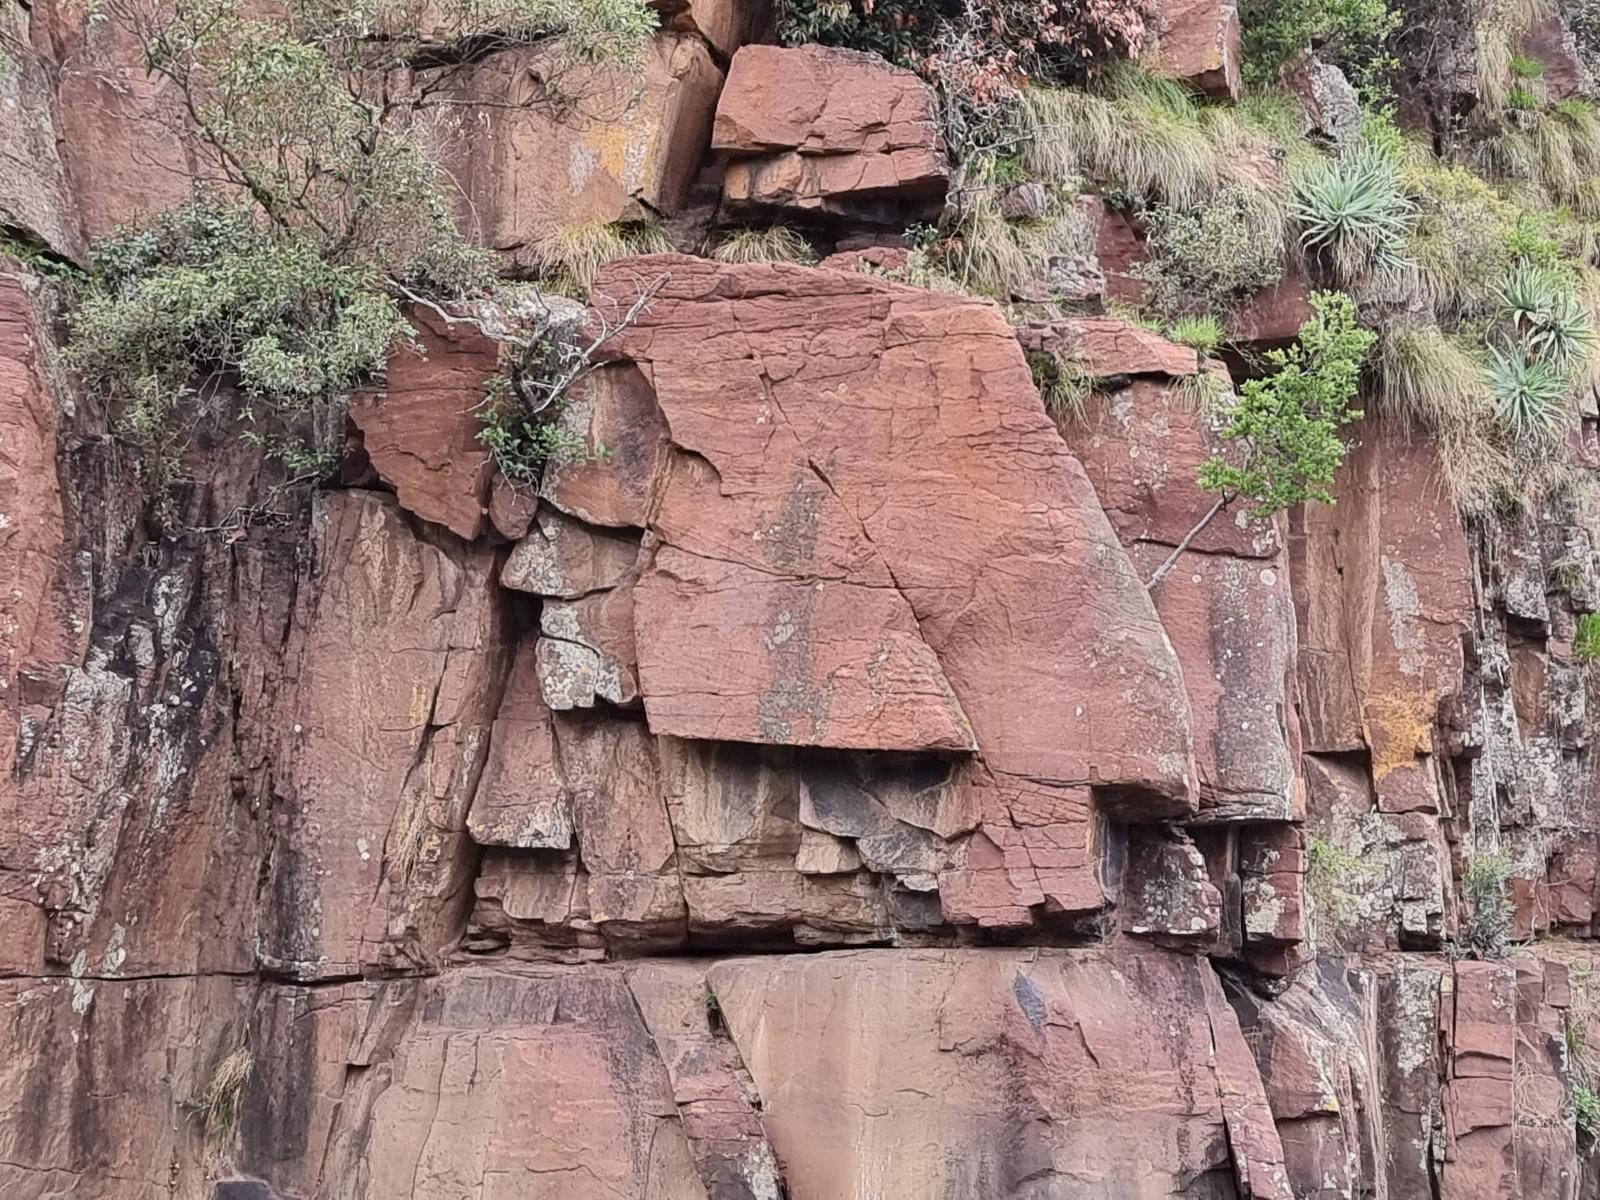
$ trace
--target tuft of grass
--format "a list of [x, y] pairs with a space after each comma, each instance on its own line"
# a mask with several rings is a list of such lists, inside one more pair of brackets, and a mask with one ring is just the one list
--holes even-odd
[[588, 222], [559, 228], [539, 242], [535, 252], [542, 274], [548, 279], [581, 297], [586, 296], [600, 270], [610, 262], [636, 255], [668, 252], [673, 248], [665, 232], [660, 226], [648, 223], [619, 223]]
[[728, 263], [779, 263], [810, 264], [816, 261], [816, 252], [807, 240], [787, 226], [774, 226], [766, 229], [746, 228], [732, 231], [719, 238], [711, 249], [710, 256], [717, 261]]
[[1513, 53], [1509, 65], [1510, 74], [1516, 79], [1527, 80], [1541, 78], [1545, 72], [1544, 66], [1538, 61], [1520, 53]]
[[1391, 325], [1380, 336], [1376, 357], [1377, 370], [1373, 384], [1375, 412], [1407, 428], [1434, 431], [1468, 425], [1490, 409], [1492, 401], [1485, 383], [1481, 362], [1461, 339], [1446, 334], [1439, 327]]
[[237, 1131], [245, 1088], [253, 1069], [253, 1057], [248, 1049], [242, 1047], [229, 1054], [216, 1068], [201, 1097], [201, 1106], [208, 1138], [219, 1144], [230, 1143]]
[[1347, 286], [1365, 281], [1378, 272], [1397, 272], [1410, 266], [1405, 251], [1416, 208], [1403, 191], [1398, 164], [1391, 157], [1369, 144], [1357, 143], [1335, 159], [1301, 171], [1295, 181], [1291, 211], [1300, 224], [1302, 247], [1323, 262], [1336, 281]]
[[1225, 336], [1224, 326], [1218, 317], [1209, 315], [1180, 317], [1168, 326], [1166, 334], [1170, 340], [1196, 349], [1202, 359], [1211, 357], [1224, 340]]
[[1029, 291], [1052, 258], [1087, 255], [1092, 248], [1095, 232], [1067, 189], [1055, 188], [1044, 216], [1033, 220], [1007, 220], [1002, 210], [1000, 192], [992, 188], [980, 188], [969, 195], [961, 220], [946, 239], [929, 249], [929, 255], [943, 272], [966, 290], [1005, 301]]
[[1178, 208], [1193, 208], [1233, 182], [1242, 179], [1282, 209], [1286, 198], [1274, 172], [1240, 171], [1241, 164], [1269, 160], [1272, 147], [1267, 138], [1225, 110], [1201, 106], [1185, 87], [1127, 64], [1110, 64], [1090, 90], [1031, 87], [1025, 90], [1020, 116], [1023, 169], [1033, 178], [1060, 183], [1084, 175], [1145, 202], [1163, 202]]
[[1505, 101], [1506, 107], [1514, 111], [1531, 112], [1539, 109], [1539, 99], [1529, 90], [1520, 86], [1514, 86], [1507, 91]]
[[1046, 409], [1059, 428], [1083, 420], [1087, 402], [1093, 390], [1093, 379], [1075, 359], [1058, 352], [1033, 352], [1028, 355], [1030, 370]]
[[1465, 928], [1453, 947], [1457, 955], [1482, 959], [1504, 959], [1509, 952], [1514, 910], [1507, 892], [1507, 883], [1512, 873], [1512, 863], [1506, 855], [1498, 852], [1477, 855], [1469, 865], [1461, 880], [1462, 892], [1469, 910]]
[[1578, 618], [1573, 650], [1575, 657], [1580, 661], [1586, 663], [1600, 662], [1600, 613], [1585, 613]]

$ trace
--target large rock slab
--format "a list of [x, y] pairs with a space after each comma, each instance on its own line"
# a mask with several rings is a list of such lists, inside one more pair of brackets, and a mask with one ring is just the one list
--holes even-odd
[[506, 617], [491, 587], [496, 556], [489, 546], [467, 547], [443, 532], [432, 539], [412, 533], [392, 498], [354, 490], [321, 499], [311, 521], [314, 552], [300, 591], [288, 654], [293, 684], [280, 699], [277, 838], [265, 887], [273, 898], [260, 944], [261, 959], [281, 971], [308, 978], [357, 974], [378, 962], [424, 964], [453, 942], [466, 918], [473, 860], [466, 815], [486, 759], [490, 729], [508, 661]]
[[892, 67], [875, 54], [810, 45], [793, 48], [747, 46], [734, 56], [712, 130], [712, 148], [731, 156], [724, 178], [724, 198], [731, 207], [791, 209], [837, 215], [885, 215], [937, 207], [949, 179], [932, 92], [915, 73]]
[[53, 252], [72, 258], [82, 258], [83, 249], [56, 128], [56, 95], [52, 77], [53, 64], [31, 46], [31, 28], [35, 20], [31, 6], [7, 4], [0, 11], [0, 41], [5, 47], [5, 67], [0, 72], [0, 204], [0, 223], [44, 242]]
[[[1293, 702], [1296, 624], [1286, 560], [1277, 523], [1251, 519], [1242, 506], [1237, 513], [1223, 512], [1205, 526], [1154, 593], [1157, 610], [1180, 659], [1194, 728], [1202, 821], [1292, 820], [1304, 813], [1298, 776], [1299, 733]], [[1071, 423], [1065, 432], [1140, 573], [1148, 579], [1215, 504], [1215, 497], [1199, 489], [1199, 465], [1224, 447], [1206, 417], [1164, 383], [1137, 377], [1126, 387], [1091, 397], [1083, 419]], [[1156, 369], [1163, 356], [1152, 352], [1149, 365]]]
[[[1177, 663], [1139, 579], [1113, 534], [1082, 470], [1044, 413], [1016, 340], [993, 306], [838, 272], [775, 266], [733, 267], [666, 256], [629, 261], [603, 277], [597, 291], [601, 304], [622, 304], [641, 278], [662, 282], [646, 313], [610, 345], [613, 353], [646, 369], [677, 448], [657, 531], [666, 544], [640, 585], [637, 609], [643, 694], [650, 721], [679, 736], [869, 745], [870, 730], [807, 710], [810, 728], [762, 724], [762, 699], [819, 686], [828, 678], [796, 651], [800, 631], [836, 644], [863, 628], [858, 613], [830, 597], [856, 590], [877, 609], [901, 601], [946, 679], [985, 761], [998, 776], [1044, 787], [1093, 786], [1142, 797], [1154, 808], [1187, 812], [1190, 801], [1188, 718]], [[853, 664], [851, 679], [869, 681], [895, 656], [864, 642], [828, 670]], [[687, 534], [669, 517], [680, 478], [694, 499], [696, 519]], [[671, 698], [697, 687], [704, 698], [689, 712]], [[693, 640], [670, 645], [657, 630], [701, 631]], [[947, 698], [924, 692], [923, 711], [948, 712]], [[700, 686], [707, 676], [728, 679], [715, 695]], [[875, 616], [868, 628], [913, 631]], [[847, 622], [830, 631], [817, 614]]]
[[1204, 961], [1170, 954], [1118, 957], [1045, 951], [847, 951], [814, 958], [745, 959], [714, 964], [706, 974], [719, 1010], [764, 1102], [764, 1123], [794, 1196], [847, 1195], [864, 1186], [883, 1196], [1021, 1196], [1046, 1179], [1063, 1195], [1085, 1198], [1164, 1194], [1181, 1178], [1227, 1194], [1289, 1198], [1280, 1147], [1237, 1025]]
[[1302, 650], [1298, 666], [1300, 704], [1307, 749], [1322, 752], [1368, 751], [1380, 810], [1439, 812], [1442, 728], [1463, 685], [1463, 637], [1472, 626], [1472, 570], [1459, 516], [1438, 482], [1435, 451], [1424, 441], [1372, 422], [1355, 431], [1356, 446], [1335, 484], [1336, 506], [1308, 505], [1296, 519], [1290, 554]]

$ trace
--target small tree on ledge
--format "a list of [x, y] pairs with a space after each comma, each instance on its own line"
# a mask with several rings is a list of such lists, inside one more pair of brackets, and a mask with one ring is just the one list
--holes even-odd
[[1323, 292], [1312, 297], [1313, 317], [1302, 326], [1297, 343], [1288, 349], [1269, 351], [1266, 360], [1277, 369], [1270, 376], [1245, 382], [1220, 434], [1241, 449], [1233, 456], [1214, 455], [1200, 467], [1199, 482], [1205, 491], [1218, 493], [1218, 499], [1150, 578], [1149, 589], [1158, 587], [1188, 547], [1221, 511], [1240, 498], [1253, 502], [1249, 516], [1263, 520], [1294, 505], [1312, 500], [1333, 504], [1328, 488], [1349, 447], [1340, 435], [1343, 427], [1364, 414], [1350, 406], [1358, 388], [1361, 365], [1376, 339], [1374, 332], [1358, 326], [1354, 302], [1344, 293]]

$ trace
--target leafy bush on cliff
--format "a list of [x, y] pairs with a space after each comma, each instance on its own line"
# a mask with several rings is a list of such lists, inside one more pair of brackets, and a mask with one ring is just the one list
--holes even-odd
[[1146, 23], [1154, 8], [1148, 0], [932, 0], [779, 0], [777, 8], [779, 40], [791, 46], [811, 42], [875, 52], [898, 64], [920, 71], [933, 82], [984, 103], [1014, 91], [1025, 78], [1055, 79], [1080, 77], [1095, 62], [1136, 55], [1146, 37]]
[[1377, 336], [1358, 324], [1355, 304], [1349, 296], [1325, 291], [1312, 296], [1313, 316], [1302, 326], [1297, 343], [1285, 350], [1270, 350], [1264, 358], [1275, 370], [1269, 377], [1247, 380], [1223, 415], [1219, 434], [1232, 444], [1227, 453], [1214, 455], [1199, 468], [1200, 487], [1219, 494], [1216, 502], [1153, 574], [1149, 586], [1157, 587], [1192, 541], [1228, 504], [1240, 499], [1251, 501], [1250, 516], [1261, 520], [1309, 499], [1332, 504], [1334, 499], [1327, 489], [1349, 448], [1340, 434], [1345, 425], [1363, 415], [1351, 406], [1358, 388], [1362, 364]]
[[[195, 424], [235, 418], [296, 476], [312, 476], [330, 463], [349, 390], [381, 370], [391, 345], [408, 335], [399, 302], [432, 303], [482, 294], [495, 284], [494, 256], [470, 245], [457, 230], [434, 146], [454, 128], [452, 93], [464, 68], [491, 48], [551, 40], [543, 85], [513, 104], [565, 111], [567, 68], [596, 59], [637, 56], [656, 19], [643, 0], [368, 0], [353, 5], [326, 0], [295, 0], [271, 23], [255, 18], [241, 0], [181, 0], [153, 7], [138, 0], [105, 0], [100, 16], [141, 47], [147, 68], [178, 95], [183, 119], [173, 130], [208, 167], [214, 195], [97, 247], [95, 274], [72, 321], [71, 360], [90, 382], [124, 403], [121, 432], [147, 451], [147, 474], [159, 485], [169, 481]], [[224, 399], [237, 395], [237, 412], [220, 411]]]
[[1146, 284], [1146, 305], [1155, 312], [1168, 317], [1226, 311], [1283, 277], [1285, 254], [1281, 221], [1255, 194], [1231, 186], [1205, 205], [1186, 209], [1159, 204], [1147, 213], [1149, 259], [1132, 272]]
[[[331, 262], [315, 238], [256, 220], [240, 209], [197, 203], [102, 244], [95, 271], [71, 315], [68, 360], [90, 386], [124, 402], [121, 431], [151, 454], [157, 482], [167, 482], [195, 417], [190, 410], [243, 421], [245, 437], [262, 442], [300, 471], [318, 471], [342, 430], [343, 401], [353, 387], [382, 369], [390, 345], [410, 329], [372, 265]], [[217, 411], [237, 393], [237, 411]]]
[[1304, 51], [1315, 47], [1323, 59], [1341, 67], [1368, 93], [1382, 89], [1385, 75], [1397, 65], [1386, 43], [1402, 22], [1400, 6], [1392, 7], [1384, 0], [1243, 0], [1239, 12], [1246, 54], [1245, 73], [1248, 81], [1257, 85], [1274, 83], [1283, 65]]
[[1354, 301], [1339, 293], [1320, 293], [1312, 298], [1313, 316], [1301, 329], [1297, 343], [1288, 349], [1268, 351], [1266, 361], [1276, 369], [1269, 377], [1245, 381], [1220, 433], [1243, 451], [1232, 459], [1218, 454], [1201, 466], [1200, 483], [1204, 489], [1253, 501], [1252, 516], [1262, 518], [1308, 500], [1333, 503], [1327, 487], [1348, 451], [1339, 431], [1362, 414], [1351, 406], [1358, 389], [1361, 366], [1377, 336], [1358, 325]]

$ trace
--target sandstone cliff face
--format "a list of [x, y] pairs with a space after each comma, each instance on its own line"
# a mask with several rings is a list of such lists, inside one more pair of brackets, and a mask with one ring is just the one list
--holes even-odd
[[[992, 304], [901, 285], [840, 258], [831, 267], [735, 266], [664, 254], [612, 264], [590, 298], [601, 320], [654, 292], [565, 417], [602, 454], [552, 469], [534, 496], [494, 478], [469, 412], [500, 363], [493, 343], [417, 313], [419, 340], [353, 408], [345, 486], [320, 492], [302, 523], [266, 519], [255, 452], [225, 440], [190, 460], [176, 521], [154, 539], [104, 413], [56, 370], [49, 290], [22, 270], [0, 275], [0, 1195], [9, 1200], [362, 1200], [474, 1198], [1508, 1197], [1600, 1197], [1600, 1176], [1573, 1133], [1573, 1055], [1600, 1042], [1591, 976], [1599, 819], [1590, 680], [1571, 654], [1575, 615], [1600, 599], [1595, 513], [1547, 510], [1503, 526], [1466, 528], [1435, 484], [1430, 448], [1373, 422], [1337, 482], [1338, 506], [1211, 525], [1152, 598], [1143, 582], [1210, 505], [1193, 480], [1216, 435], [1180, 394], [1195, 353], [1104, 316], [1060, 328], [1103, 385], [1064, 439], [1043, 409], [1016, 334]], [[605, 220], [682, 205], [710, 147], [731, 155], [725, 201], [871, 223], [937, 196], [945, 167], [914, 80], [852, 59], [740, 46], [763, 30], [738, 4], [677, 3], [621, 128], [478, 127], [468, 183], [488, 241], [517, 264], [530, 237], [564, 212]], [[161, 97], [106, 82], [116, 53], [52, 8], [21, 10], [39, 55], [4, 96], [42, 149], [0, 180], [0, 213], [65, 256], [169, 183], [114, 122]], [[1452, 961], [1465, 847], [1507, 849], [1525, 952], [1506, 962]], [[1238, 85], [1233, 6], [1178, 5], [1162, 40], [1172, 71], [1224, 92]], [[1359, 864], [1313, 904], [1312, 838]]]

